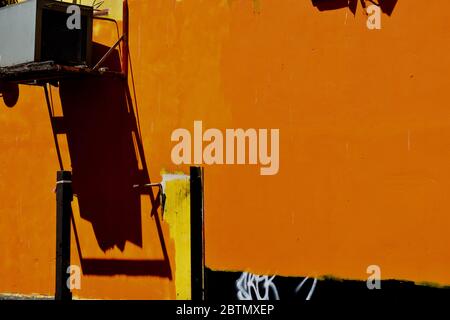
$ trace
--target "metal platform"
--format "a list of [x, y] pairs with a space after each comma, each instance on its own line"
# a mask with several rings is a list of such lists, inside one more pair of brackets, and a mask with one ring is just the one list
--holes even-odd
[[105, 76], [119, 78], [124, 78], [124, 74], [116, 71], [110, 71], [106, 68], [101, 68], [94, 70], [84, 66], [69, 66], [57, 64], [53, 61], [48, 61], [44, 62], [35, 62], [0, 68], [0, 81], [10, 82], [19, 84], [40, 85], [44, 83], [70, 78], [77, 78], [89, 76]]

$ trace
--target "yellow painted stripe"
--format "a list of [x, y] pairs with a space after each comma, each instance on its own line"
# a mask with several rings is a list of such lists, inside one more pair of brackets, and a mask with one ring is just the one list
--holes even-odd
[[190, 188], [189, 177], [184, 175], [163, 175], [164, 190], [166, 195], [166, 200], [164, 214], [164, 221], [169, 224], [170, 235], [175, 243], [175, 276], [176, 298], [180, 300], [187, 300], [191, 299], [191, 261], [190, 254], [191, 250], [190, 241]]

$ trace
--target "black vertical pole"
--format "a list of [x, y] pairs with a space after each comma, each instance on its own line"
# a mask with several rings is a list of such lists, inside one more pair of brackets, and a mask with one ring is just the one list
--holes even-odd
[[73, 196], [72, 191], [72, 176], [70, 171], [58, 171], [57, 174], [56, 197], [57, 205], [56, 228], [56, 275], [55, 300], [72, 300], [72, 294], [70, 289], [67, 285], [67, 281], [70, 275], [66, 272], [70, 264], [70, 242], [71, 220], [71, 204]]
[[191, 299], [195, 301], [200, 301], [204, 300], [204, 221], [204, 208], [203, 195], [204, 191], [203, 184], [203, 169], [200, 167], [190, 167], [190, 192], [191, 210], [190, 214], [191, 230]]

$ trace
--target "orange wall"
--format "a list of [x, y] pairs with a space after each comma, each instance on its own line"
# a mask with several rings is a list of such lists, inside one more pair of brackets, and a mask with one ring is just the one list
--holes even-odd
[[[309, 1], [282, 0], [270, 1], [130, 0], [130, 46], [144, 146], [152, 180], [159, 181], [161, 170], [188, 172], [188, 166], [174, 166], [171, 161], [171, 132], [178, 128], [192, 129], [194, 120], [201, 120], [206, 128], [280, 128], [280, 172], [274, 176], [260, 176], [257, 166], [208, 166], [205, 171], [206, 265], [214, 269], [237, 270], [288, 275], [333, 275], [338, 277], [365, 279], [367, 265], [380, 265], [383, 277], [450, 284], [449, 217], [450, 161], [450, 120], [447, 99], [450, 39], [444, 0], [425, 2], [419, 0], [399, 1], [391, 17], [382, 15], [382, 30], [372, 32], [365, 27], [366, 17], [360, 6], [354, 16], [346, 9], [319, 12]], [[0, 292], [49, 293], [53, 292], [55, 214], [53, 189], [57, 164], [48, 117], [41, 89], [21, 87], [20, 103], [12, 109], [2, 108], [0, 115], [0, 229], [1, 273]], [[86, 297], [114, 297], [169, 298], [174, 296], [173, 281], [155, 277], [91, 277], [79, 295]], [[104, 254], [99, 251], [86, 221], [82, 230], [85, 245], [92, 254]], [[133, 256], [128, 247], [121, 255]], [[168, 246], [169, 255], [173, 257], [174, 246]], [[157, 240], [148, 238], [149, 247]]]

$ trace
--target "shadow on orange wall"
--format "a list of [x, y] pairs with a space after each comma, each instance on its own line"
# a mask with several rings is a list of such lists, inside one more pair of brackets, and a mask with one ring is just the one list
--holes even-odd
[[9, 82], [1, 82], [0, 80], [0, 97], [2, 97], [4, 102], [6, 106], [11, 108], [15, 106], [18, 101], [19, 95], [19, 87], [17, 84]]
[[382, 12], [390, 16], [392, 13], [396, 5], [398, 0], [378, 0], [377, 2], [372, 0], [367, 1], [367, 0], [312, 0], [313, 5], [320, 11], [333, 10], [348, 7], [350, 11], [355, 15], [357, 7], [359, 1], [364, 8], [369, 4], [376, 4], [380, 6]]
[[[142, 248], [141, 195], [149, 195], [152, 206], [152, 210], [164, 258], [160, 260], [145, 260], [89, 259], [83, 256], [74, 219], [73, 220], [76, 242], [82, 268], [84, 274], [109, 275], [123, 274], [130, 275], [156, 275], [172, 279], [172, 274], [167, 251], [157, 210], [160, 206], [159, 194], [155, 197], [152, 190], [140, 186], [150, 182], [136, 115], [128, 85], [123, 79], [107, 77], [92, 77], [84, 79], [66, 80], [60, 82], [60, 95], [62, 110], [64, 117], [64, 132], [66, 133], [73, 174], [73, 189], [78, 201], [81, 217], [91, 222], [99, 246], [104, 252], [116, 246], [124, 252], [126, 240]], [[114, 71], [120, 71], [120, 57], [116, 50], [102, 66]], [[98, 60], [108, 51], [109, 47], [95, 43], [94, 48], [94, 61]]]

